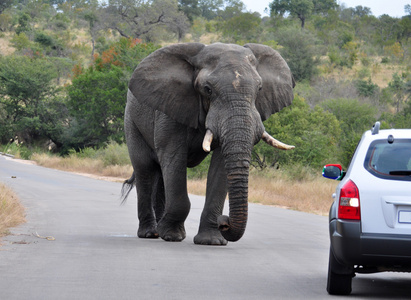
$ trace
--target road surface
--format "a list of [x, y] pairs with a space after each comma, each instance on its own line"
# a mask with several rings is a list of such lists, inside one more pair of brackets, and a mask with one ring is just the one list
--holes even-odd
[[[26, 209], [27, 223], [13, 229], [11, 235], [3, 239], [3, 244], [0, 249], [0, 299], [217, 299], [331, 299], [325, 290], [326, 282], [329, 244], [328, 240], [327, 217], [250, 203], [248, 225], [244, 236], [240, 241], [223, 246], [201, 246], [193, 244], [193, 238], [197, 232], [201, 212], [204, 201], [203, 197], [191, 196], [192, 207], [186, 223], [187, 238], [181, 242], [166, 242], [160, 239], [152, 240], [140, 239], [136, 237], [137, 224], [135, 190], [130, 196], [126, 205], [120, 206], [119, 195], [122, 184], [98, 180], [70, 173], [25, 164], [0, 156], [0, 181], [5, 183], [17, 193]], [[374, 275], [359, 275], [353, 281], [352, 299], [411, 299], [411, 279], [410, 274], [382, 273]]]

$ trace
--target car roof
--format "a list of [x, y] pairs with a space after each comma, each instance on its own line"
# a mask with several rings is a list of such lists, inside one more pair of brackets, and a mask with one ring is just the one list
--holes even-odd
[[369, 130], [365, 132], [363, 137], [365, 137], [374, 140], [384, 139], [389, 137], [391, 135], [395, 138], [402, 138], [400, 139], [407, 138], [411, 138], [411, 129], [382, 129], [384, 130], [379, 130], [378, 133], [374, 134], [373, 135], [372, 130]]

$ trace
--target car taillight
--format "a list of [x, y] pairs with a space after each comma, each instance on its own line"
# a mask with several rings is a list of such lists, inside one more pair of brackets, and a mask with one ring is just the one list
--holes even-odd
[[346, 184], [341, 188], [340, 195], [339, 203], [338, 218], [340, 219], [359, 220], [361, 219], [360, 208], [360, 204], [359, 191], [357, 187], [353, 181], [348, 180]]

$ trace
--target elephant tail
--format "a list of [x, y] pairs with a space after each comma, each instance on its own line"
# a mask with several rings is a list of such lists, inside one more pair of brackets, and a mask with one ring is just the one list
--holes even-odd
[[135, 184], [135, 180], [136, 178], [134, 173], [134, 171], [132, 175], [129, 179], [125, 180], [122, 186], [121, 193], [121, 197], [119, 198], [123, 201], [121, 201], [121, 205], [125, 204], [126, 201], [129, 194], [133, 188]]

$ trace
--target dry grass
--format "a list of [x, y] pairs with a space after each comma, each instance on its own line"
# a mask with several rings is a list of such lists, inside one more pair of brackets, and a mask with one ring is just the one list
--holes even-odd
[[[373, 83], [378, 85], [381, 88], [386, 88], [391, 80], [392, 80], [393, 74], [397, 73], [406, 72], [407, 70], [407, 66], [403, 64], [393, 63], [387, 63], [385, 64], [381, 63], [382, 57], [378, 56], [370, 57], [370, 65], [366, 67], [358, 60], [355, 65], [351, 68], [337, 68], [337, 67], [330, 69], [329, 68], [326, 63], [319, 67], [325, 71], [324, 77], [329, 78], [334, 78], [337, 82], [343, 80], [354, 80], [359, 78], [361, 70], [367, 69]], [[326, 57], [321, 59], [324, 61], [329, 60]], [[363, 79], [367, 80], [368, 76]]]
[[12, 34], [10, 33], [3, 33], [4, 37], [0, 37], [0, 55], [4, 55], [4, 56], [13, 54], [15, 52], [15, 48], [10, 45], [10, 40], [12, 36]]
[[337, 182], [321, 178], [318, 178], [305, 181], [292, 181], [278, 178], [274, 179], [256, 176], [255, 175], [250, 178], [249, 191], [249, 201], [263, 204], [280, 206], [295, 210], [313, 213], [321, 215], [327, 215], [332, 201], [331, 195], [335, 190]]
[[25, 222], [25, 217], [24, 210], [23, 206], [19, 203], [18, 199], [14, 192], [4, 185], [5, 184], [0, 183], [0, 237], [9, 234], [8, 228], [16, 226]]
[[75, 172], [100, 176], [113, 177], [118, 178], [118, 181], [121, 181], [125, 179], [130, 177], [133, 171], [131, 165], [118, 165], [104, 166], [104, 162], [98, 159], [84, 158], [80, 158], [73, 156], [64, 157], [52, 156], [45, 154], [33, 154], [31, 158], [39, 165], [45, 167], [57, 169], [65, 171]]
[[[332, 201], [332, 195], [338, 183], [337, 182], [321, 178], [310, 179], [305, 181], [295, 181], [279, 178], [272, 178], [251, 174], [249, 181], [249, 202], [267, 205], [273, 205], [295, 210], [323, 215], [327, 215]], [[205, 195], [206, 187], [206, 179], [202, 180], [188, 180], [188, 187], [189, 193], [199, 195]]]

